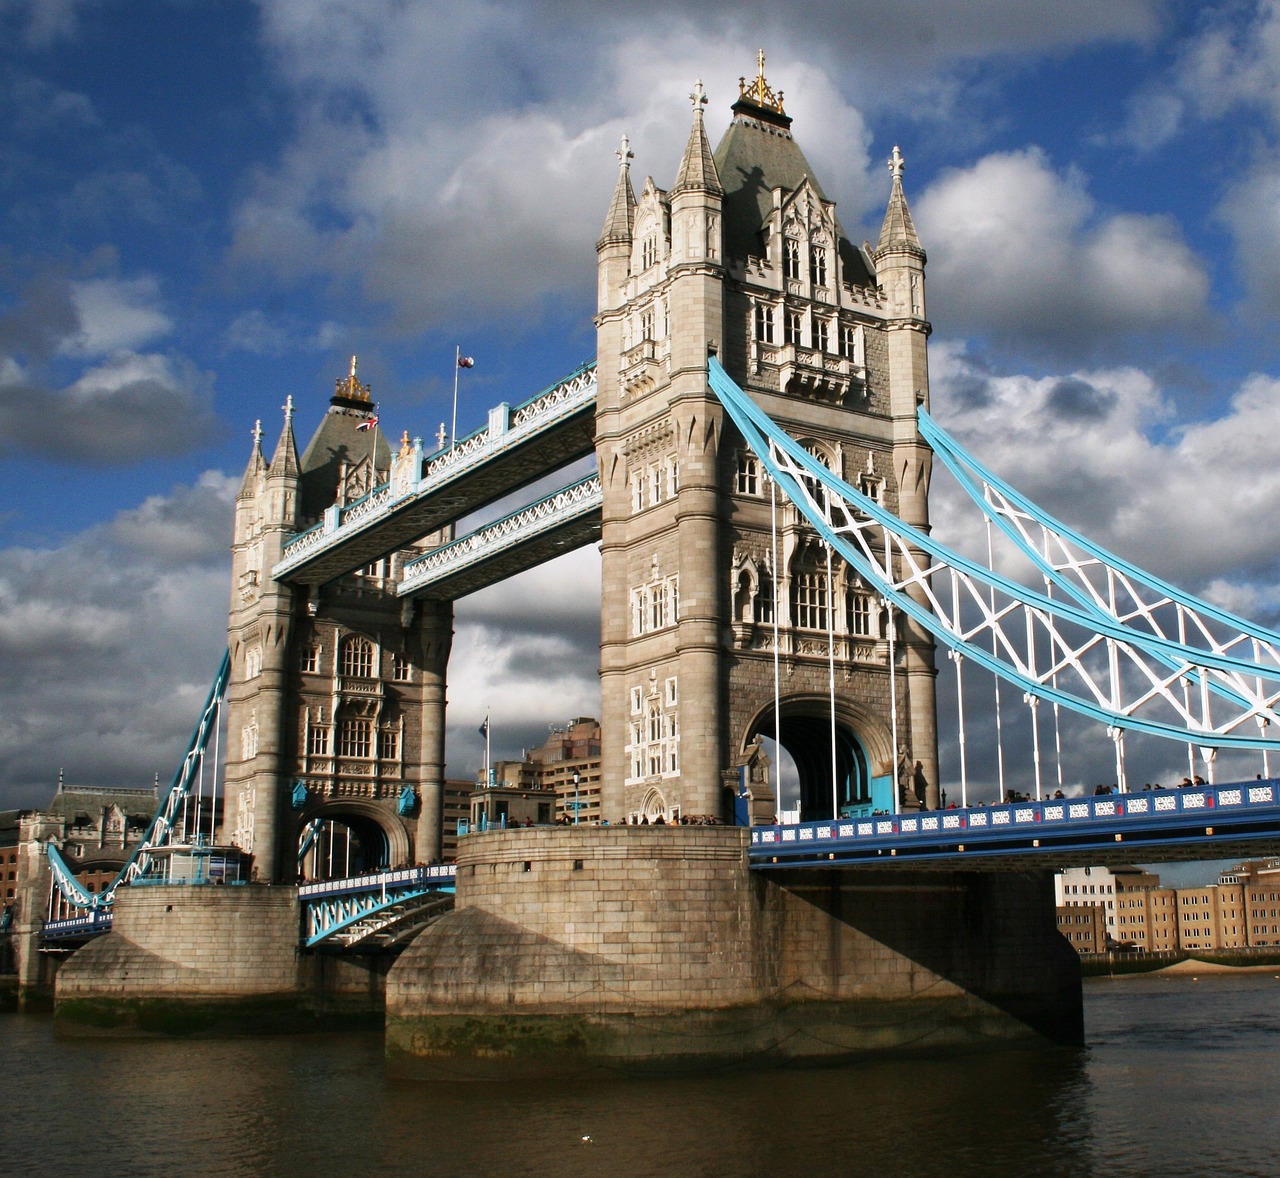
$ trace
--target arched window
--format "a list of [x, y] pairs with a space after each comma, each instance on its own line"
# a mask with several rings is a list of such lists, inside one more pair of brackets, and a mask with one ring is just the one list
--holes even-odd
[[342, 657], [342, 676], [353, 678], [374, 678], [374, 645], [366, 639], [358, 637], [352, 637], [347, 639], [343, 646]]
[[799, 281], [801, 274], [801, 265], [800, 246], [798, 241], [787, 236], [784, 240], [784, 279]]

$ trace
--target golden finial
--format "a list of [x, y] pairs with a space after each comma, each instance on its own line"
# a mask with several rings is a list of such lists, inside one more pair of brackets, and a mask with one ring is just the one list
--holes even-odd
[[351, 359], [349, 377], [336, 379], [335, 386], [335, 396], [353, 400], [371, 403], [371, 391], [369, 386], [361, 382], [357, 376], [357, 358], [354, 354]]
[[758, 72], [755, 79], [748, 85], [745, 77], [740, 77], [740, 99], [745, 99], [758, 105], [775, 111], [780, 114], [784, 114], [783, 101], [783, 92], [780, 90], [775, 93], [767, 82], [764, 72], [765, 56], [763, 49], [759, 49], [757, 57]]
[[402, 457], [407, 456], [412, 450], [409, 433], [406, 428], [402, 434], [401, 443], [399, 454]]

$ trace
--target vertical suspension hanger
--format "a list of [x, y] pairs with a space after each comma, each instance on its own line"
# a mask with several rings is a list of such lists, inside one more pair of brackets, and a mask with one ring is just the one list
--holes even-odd
[[[1006, 796], [1002, 731], [1001, 681], [998, 674], [995, 678], [995, 718], [997, 742], [998, 792], [997, 801], [1003, 801]], [[986, 523], [986, 533], [988, 553], [988, 567], [992, 572], [994, 561], [991, 522], [988, 516]], [[998, 659], [999, 653], [996, 632], [993, 624], [991, 637], [993, 657]], [[994, 587], [990, 587], [989, 592], [991, 616], [994, 622], [996, 611]]]
[[839, 818], [837, 743], [835, 699], [834, 636], [835, 588], [832, 569], [832, 552], [830, 544], [824, 541], [826, 556], [828, 656], [830, 722], [830, 745], [832, 784], [833, 821]]
[[[963, 655], [955, 649], [948, 649], [948, 656], [955, 664], [956, 678], [958, 725], [958, 741], [961, 788], [961, 806], [968, 808], [967, 784], [967, 756], [964, 699], [963, 688]], [[959, 587], [959, 579], [955, 569], [951, 569], [951, 576], [954, 626], [957, 633], [962, 632]]]

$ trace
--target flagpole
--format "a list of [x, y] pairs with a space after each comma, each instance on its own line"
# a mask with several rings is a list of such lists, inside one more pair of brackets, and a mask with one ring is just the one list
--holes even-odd
[[456, 431], [459, 379], [461, 364], [460, 346], [455, 346], [454, 382], [452, 426], [450, 438], [450, 449], [456, 444]]
[[486, 786], [491, 785], [490, 728], [490, 715], [487, 709], [485, 721], [485, 780]]

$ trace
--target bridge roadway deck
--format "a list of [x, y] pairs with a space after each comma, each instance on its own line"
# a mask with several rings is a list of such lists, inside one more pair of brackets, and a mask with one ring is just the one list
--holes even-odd
[[984, 871], [1056, 870], [1070, 866], [1261, 857], [1280, 853], [1280, 783], [1273, 779], [1221, 785], [886, 815], [753, 828], [748, 855], [752, 869], [859, 867]]
[[593, 362], [515, 408], [503, 404], [490, 411], [489, 425], [458, 441], [456, 445], [436, 455], [422, 458], [420, 477], [404, 485], [384, 484], [359, 501], [327, 512], [325, 520], [291, 539], [285, 546], [282, 559], [271, 571], [276, 580], [318, 586], [381, 558], [505, 497], [555, 470], [594, 452], [596, 386]]
[[397, 592], [400, 597], [430, 597], [453, 601], [550, 560], [569, 551], [597, 541], [600, 537], [602, 494], [598, 475], [593, 475], [407, 563]]

